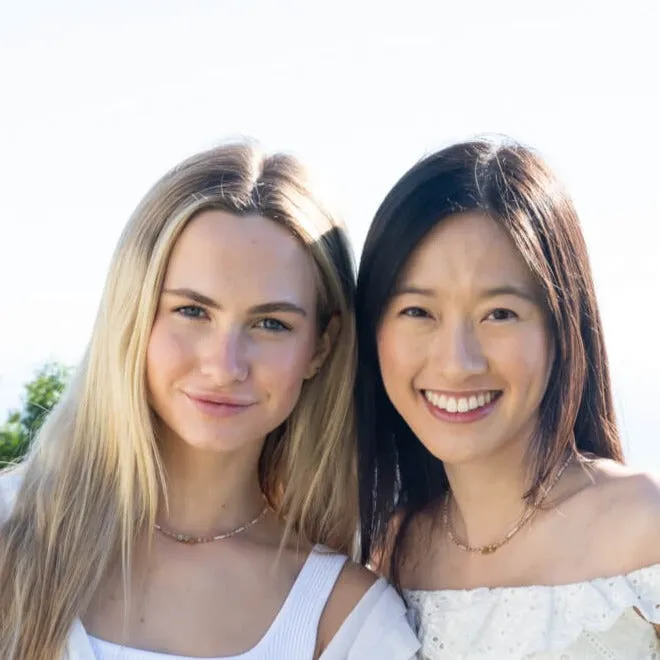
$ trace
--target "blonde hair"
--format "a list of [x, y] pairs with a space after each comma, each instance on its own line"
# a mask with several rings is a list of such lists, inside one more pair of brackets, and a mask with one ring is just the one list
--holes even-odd
[[286, 522], [288, 532], [346, 553], [352, 549], [357, 525], [352, 396], [355, 362], [353, 260], [342, 228], [316, 199], [297, 160], [287, 155], [264, 156], [253, 142], [240, 141], [215, 148], [186, 160], [158, 181], [139, 205], [124, 230], [114, 254], [90, 344], [72, 382], [42, 428], [23, 466], [21, 487], [13, 512], [0, 529], [0, 657], [4, 660], [52, 660], [62, 655], [72, 623], [88, 606], [112, 560], [121, 562], [125, 591], [130, 576], [135, 538], [153, 528], [159, 495], [164, 489], [163, 472], [147, 399], [145, 379], [146, 349], [168, 260], [174, 244], [187, 222], [203, 209], [216, 208], [240, 215], [256, 213], [283, 225], [308, 248], [317, 273], [319, 325], [321, 332], [333, 316], [340, 320], [339, 334], [320, 372], [304, 384], [298, 404], [289, 419], [267, 437], [259, 464], [264, 493]]

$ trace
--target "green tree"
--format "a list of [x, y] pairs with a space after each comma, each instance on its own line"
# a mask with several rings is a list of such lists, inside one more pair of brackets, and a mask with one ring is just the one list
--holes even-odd
[[47, 415], [60, 398], [62, 392], [68, 383], [71, 373], [70, 368], [55, 362], [50, 362], [43, 366], [25, 387], [24, 401], [22, 409], [11, 411], [6, 422], [0, 428], [0, 468], [4, 463], [18, 460], [23, 456]]

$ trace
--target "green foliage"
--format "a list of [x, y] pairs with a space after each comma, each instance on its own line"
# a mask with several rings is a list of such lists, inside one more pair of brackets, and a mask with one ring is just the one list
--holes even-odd
[[68, 383], [71, 373], [69, 368], [57, 363], [51, 362], [42, 367], [35, 375], [34, 379], [25, 386], [24, 402], [21, 410], [11, 411], [6, 422], [0, 428], [0, 468], [5, 463], [18, 460], [23, 456], [47, 415], [60, 398], [62, 392]]

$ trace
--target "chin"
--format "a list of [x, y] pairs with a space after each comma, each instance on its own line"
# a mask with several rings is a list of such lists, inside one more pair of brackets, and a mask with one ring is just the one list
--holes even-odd
[[193, 440], [189, 441], [184, 439], [183, 442], [191, 449], [203, 452], [218, 453], [216, 454], [227, 453], [232, 453], [239, 451], [248, 444], [243, 440], [235, 440], [225, 437], [219, 438], [217, 437], [205, 438], [198, 436]]
[[485, 446], [482, 440], [456, 437], [440, 440], [436, 437], [432, 442], [424, 442], [422, 443], [433, 456], [447, 465], [461, 465], [466, 464], [483, 459], [490, 455], [493, 451], [489, 446]]

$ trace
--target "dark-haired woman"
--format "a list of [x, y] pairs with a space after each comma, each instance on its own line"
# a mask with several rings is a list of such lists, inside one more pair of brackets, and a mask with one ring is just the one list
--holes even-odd
[[399, 586], [416, 616], [424, 659], [641, 659], [660, 657], [660, 646], [654, 624], [660, 623], [660, 486], [655, 479], [625, 466], [614, 414], [607, 358], [586, 247], [573, 205], [560, 184], [536, 153], [515, 143], [478, 140], [454, 145], [423, 159], [399, 180], [378, 210], [364, 246], [358, 285], [360, 463], [363, 560], [370, 559]]

